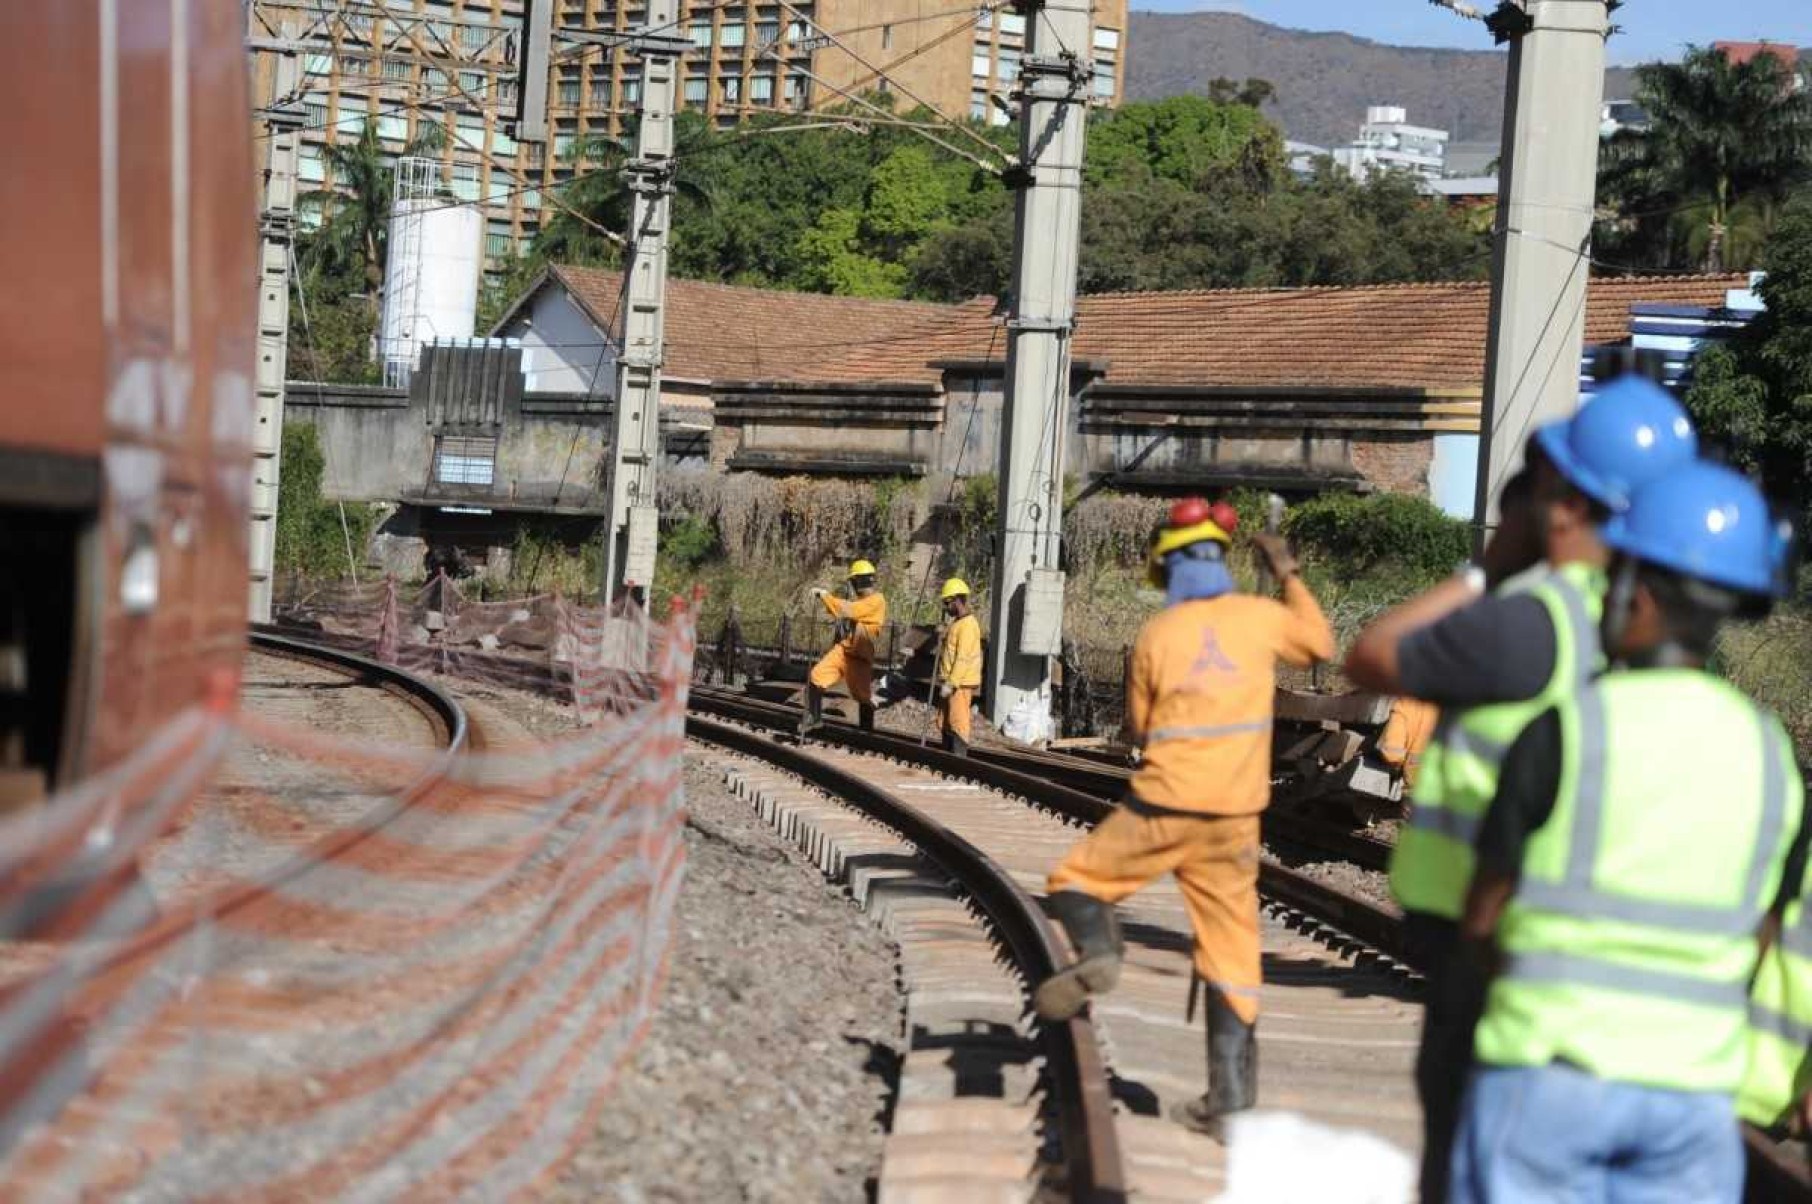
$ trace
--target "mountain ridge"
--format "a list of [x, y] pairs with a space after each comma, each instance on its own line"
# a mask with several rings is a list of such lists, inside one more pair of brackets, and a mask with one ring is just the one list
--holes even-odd
[[[1332, 148], [1356, 137], [1368, 105], [1404, 106], [1410, 123], [1448, 130], [1454, 142], [1497, 143], [1501, 136], [1503, 92], [1508, 59], [1505, 51], [1396, 46], [1341, 32], [1293, 30], [1230, 12], [1166, 13], [1134, 10], [1129, 16], [1126, 99], [1134, 101], [1205, 92], [1213, 78], [1264, 78], [1275, 86], [1278, 98], [1264, 110], [1293, 139]], [[1606, 99], [1629, 97], [1634, 85], [1632, 68], [1618, 67], [1606, 69]]]

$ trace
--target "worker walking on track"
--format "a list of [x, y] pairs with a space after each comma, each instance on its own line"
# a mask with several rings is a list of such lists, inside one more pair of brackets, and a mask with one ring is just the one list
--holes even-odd
[[1800, 890], [1787, 867], [1803, 861], [1803, 789], [1789, 738], [1779, 719], [1703, 668], [1722, 620], [1783, 594], [1786, 539], [1756, 488], [1730, 469], [1698, 462], [1644, 484], [1603, 531], [1614, 556], [1601, 631], [1613, 668], [1531, 720], [1503, 757], [1498, 789], [1477, 835], [1477, 869], [1463, 913], [1462, 936], [1493, 967], [1451, 1166], [1450, 1197], [1464, 1204], [1551, 1199], [1586, 1202], [1685, 1200], [1734, 1204], [1743, 1196], [1744, 1159], [1733, 1099], [1744, 1071], [1746, 996], [1764, 922]]
[[966, 757], [972, 733], [971, 710], [975, 694], [982, 681], [982, 646], [979, 620], [970, 612], [970, 588], [964, 580], [952, 577], [944, 583], [940, 592], [940, 601], [950, 622], [941, 647], [936, 669], [938, 705], [937, 714], [942, 748]]
[[873, 691], [873, 668], [876, 646], [886, 621], [886, 603], [876, 584], [876, 567], [866, 559], [858, 559], [849, 566], [848, 581], [852, 596], [846, 600], [822, 588], [814, 588], [812, 594], [837, 622], [837, 640], [809, 672], [804, 710], [798, 729], [802, 735], [822, 726], [823, 693], [843, 681], [858, 704], [861, 728], [872, 731], [874, 720]]
[[1457, 958], [1457, 925], [1473, 870], [1472, 839], [1496, 789], [1503, 752], [1532, 717], [1584, 687], [1602, 664], [1598, 631], [1608, 554], [1598, 528], [1641, 484], [1694, 459], [1697, 439], [1683, 409], [1658, 386], [1632, 376], [1609, 385], [1572, 418], [1540, 427], [1529, 440], [1523, 472], [1507, 484], [1499, 501], [1500, 525], [1479, 565], [1391, 611], [1362, 633], [1347, 654], [1346, 675], [1359, 687], [1425, 699], [1442, 709], [1435, 735], [1423, 756], [1408, 822], [1398, 834], [1390, 868], [1391, 889], [1403, 908], [1411, 957], [1425, 976], [1423, 1031], [1415, 1075], [1425, 1117], [1420, 1197], [1431, 1204], [1445, 1200], [1448, 1160], [1485, 983], [1478, 968]]
[[1034, 1006], [1047, 1019], [1075, 1015], [1090, 994], [1110, 990], [1118, 980], [1122, 943], [1113, 905], [1169, 872], [1178, 880], [1195, 936], [1194, 965], [1207, 990], [1208, 1091], [1177, 1109], [1177, 1120], [1202, 1132], [1219, 1133], [1220, 1117], [1255, 1104], [1261, 955], [1257, 887], [1261, 813], [1269, 802], [1276, 661], [1303, 666], [1333, 655], [1333, 633], [1281, 537], [1265, 534], [1253, 540], [1282, 589], [1282, 602], [1236, 593], [1224, 559], [1231, 536], [1198, 498], [1175, 505], [1151, 552], [1151, 581], [1166, 590], [1167, 607], [1144, 626], [1136, 641], [1127, 687], [1127, 733], [1143, 756], [1126, 797], [1112, 815], [1074, 848], [1048, 879], [1049, 904], [1076, 951], [1076, 961], [1038, 986]]

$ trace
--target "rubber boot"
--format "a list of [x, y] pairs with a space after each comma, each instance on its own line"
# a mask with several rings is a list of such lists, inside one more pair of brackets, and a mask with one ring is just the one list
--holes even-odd
[[1179, 1104], [1172, 1111], [1173, 1119], [1187, 1128], [1224, 1141], [1224, 1119], [1231, 1114], [1255, 1107], [1257, 1099], [1257, 1056], [1256, 1025], [1243, 1022], [1220, 991], [1208, 987], [1206, 1017], [1209, 1088], [1202, 1097]]
[[823, 700], [822, 690], [808, 683], [805, 690], [804, 701], [804, 710], [798, 725], [798, 734], [803, 736], [823, 726], [822, 710]]
[[866, 732], [874, 732], [875, 722], [875, 706], [871, 703], [858, 703], [858, 721], [860, 729]]
[[1062, 889], [1048, 896], [1049, 909], [1062, 925], [1075, 951], [1076, 961], [1040, 983], [1034, 994], [1034, 1005], [1038, 1015], [1048, 1020], [1067, 1020], [1078, 1013], [1091, 995], [1111, 991], [1119, 979], [1123, 946], [1120, 925], [1114, 907], [1080, 891]]

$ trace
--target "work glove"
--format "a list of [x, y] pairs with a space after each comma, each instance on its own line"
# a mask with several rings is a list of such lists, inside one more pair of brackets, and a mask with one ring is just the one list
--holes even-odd
[[811, 591], [811, 595], [814, 600], [820, 600], [829, 593], [826, 589], [819, 587], [814, 587]]
[[954, 687], [950, 682], [941, 683], [938, 689], [939, 699], [948, 700], [954, 695]]

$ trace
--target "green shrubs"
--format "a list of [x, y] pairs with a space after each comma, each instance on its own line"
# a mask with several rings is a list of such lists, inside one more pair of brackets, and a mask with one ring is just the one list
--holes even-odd
[[283, 426], [276, 528], [275, 564], [279, 571], [323, 580], [353, 575], [355, 563], [362, 561], [375, 521], [368, 505], [346, 506], [323, 499], [324, 458], [314, 426], [292, 422]]
[[1420, 583], [1446, 575], [1469, 557], [1471, 542], [1468, 524], [1450, 517], [1424, 498], [1394, 494], [1325, 494], [1291, 508], [1284, 518], [1284, 532], [1304, 555], [1330, 568], [1337, 564], [1344, 576], [1359, 577], [1384, 572]]

